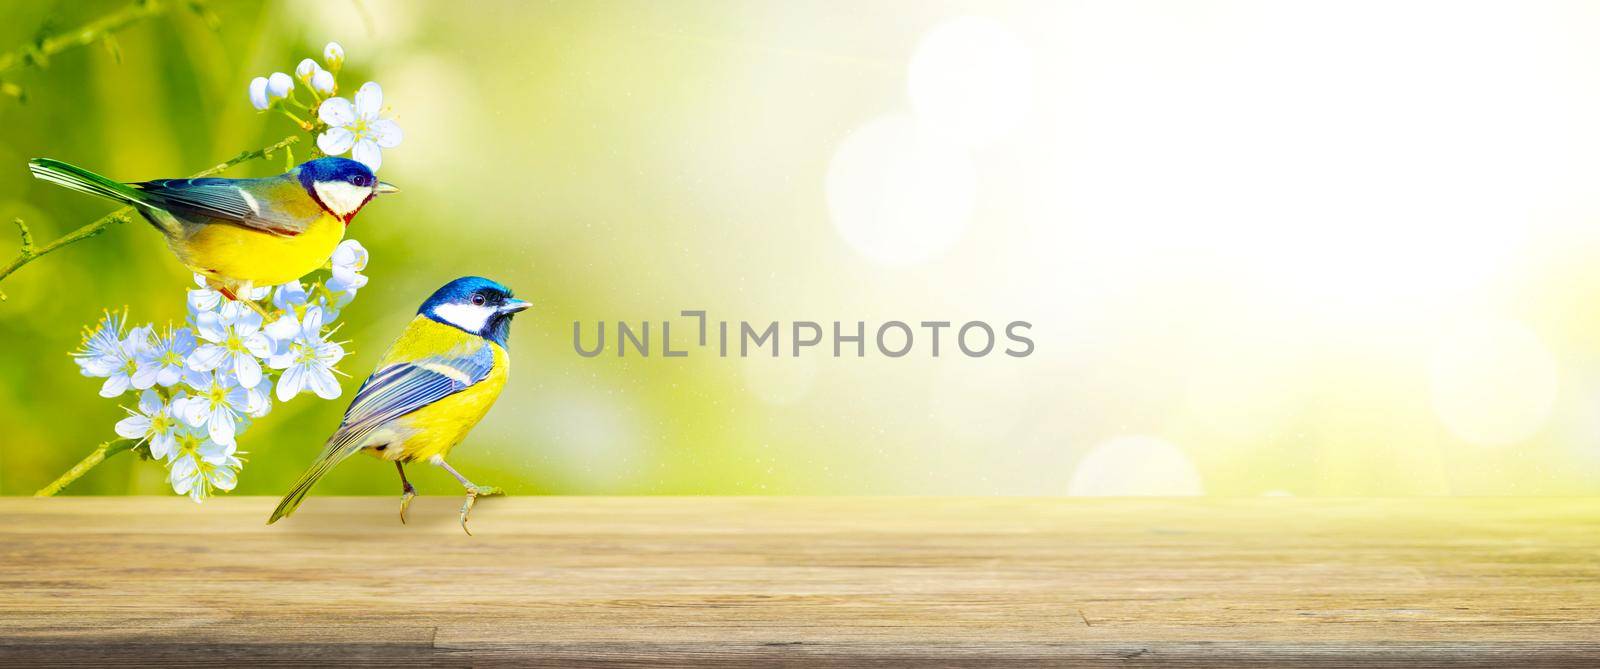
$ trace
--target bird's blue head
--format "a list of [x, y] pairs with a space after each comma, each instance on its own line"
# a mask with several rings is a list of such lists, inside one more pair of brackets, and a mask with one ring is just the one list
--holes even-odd
[[423, 304], [417, 313], [438, 322], [478, 335], [504, 346], [507, 342], [511, 320], [515, 314], [530, 307], [530, 302], [513, 298], [510, 289], [494, 281], [480, 277], [468, 276], [451, 281], [436, 291]]
[[364, 164], [354, 160], [340, 157], [325, 157], [302, 163], [298, 168], [300, 183], [319, 205], [348, 224], [359, 210], [376, 195], [397, 192], [397, 188], [388, 183], [377, 180], [373, 171]]

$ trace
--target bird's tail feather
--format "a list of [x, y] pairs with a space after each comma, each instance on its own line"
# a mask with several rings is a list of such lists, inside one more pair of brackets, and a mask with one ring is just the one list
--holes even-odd
[[142, 204], [142, 191], [73, 165], [57, 160], [45, 158], [37, 158], [29, 162], [30, 171], [36, 178], [56, 184], [72, 190], [91, 194], [127, 203]]
[[280, 502], [267, 522], [270, 525], [294, 512], [318, 480], [334, 467], [360, 449], [354, 448], [346, 448], [339, 437], [341, 435], [336, 435], [325, 448], [319, 458], [297, 481], [291, 490]]

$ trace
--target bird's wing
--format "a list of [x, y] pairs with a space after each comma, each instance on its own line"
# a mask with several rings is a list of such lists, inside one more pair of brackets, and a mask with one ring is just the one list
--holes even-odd
[[304, 231], [321, 213], [308, 207], [283, 207], [282, 202], [309, 202], [310, 198], [296, 180], [283, 177], [270, 177], [261, 179], [196, 178], [190, 179], [167, 179], [128, 184], [142, 191], [145, 201], [181, 216], [185, 214], [213, 219], [283, 236], [295, 236]]
[[479, 341], [477, 345], [443, 354], [383, 366], [364, 382], [348, 409], [338, 431], [329, 443], [344, 446], [358, 445], [363, 437], [394, 419], [410, 413], [478, 383], [489, 375], [494, 361], [493, 351], [487, 342]]

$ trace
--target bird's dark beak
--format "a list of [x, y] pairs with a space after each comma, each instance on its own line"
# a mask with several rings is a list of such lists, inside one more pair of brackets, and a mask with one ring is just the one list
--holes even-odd
[[377, 194], [387, 194], [396, 193], [400, 191], [395, 185], [380, 180], [373, 191]]
[[531, 302], [513, 298], [509, 298], [496, 310], [501, 314], [512, 314], [526, 310], [532, 306]]

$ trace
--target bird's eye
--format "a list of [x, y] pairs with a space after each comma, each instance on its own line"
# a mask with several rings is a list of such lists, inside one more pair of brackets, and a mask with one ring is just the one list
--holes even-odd
[[477, 306], [481, 306], [485, 304], [486, 298], [481, 294], [476, 294], [476, 293], [471, 296], [471, 303]]
[[365, 187], [369, 186], [371, 182], [371, 178], [365, 175], [356, 175], [352, 177], [352, 183], [357, 186], [361, 187]]

